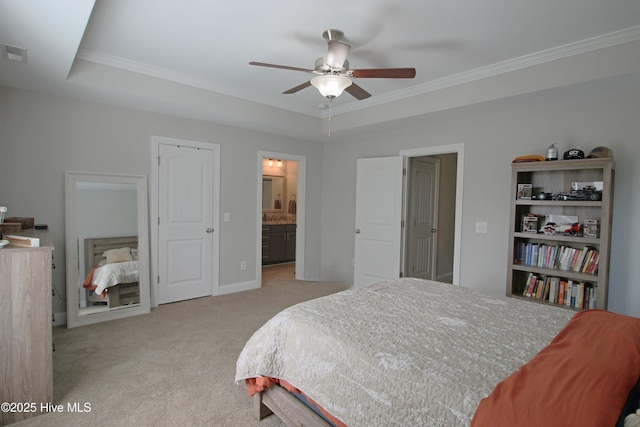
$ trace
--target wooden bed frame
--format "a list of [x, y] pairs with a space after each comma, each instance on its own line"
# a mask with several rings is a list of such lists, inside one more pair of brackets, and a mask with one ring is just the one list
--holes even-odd
[[[125, 247], [138, 248], [138, 236], [125, 236], [123, 237], [95, 238], [90, 238], [84, 239], [84, 252], [85, 270], [87, 274], [93, 268], [99, 265], [100, 262], [105, 259], [103, 253], [107, 250]], [[131, 282], [109, 287], [106, 300], [99, 296], [95, 298], [87, 296], [87, 301], [96, 302], [107, 302], [107, 308], [113, 308], [132, 304], [136, 304], [140, 302], [138, 282]]]
[[329, 423], [309, 407], [302, 402], [291, 393], [279, 385], [275, 384], [267, 389], [254, 395], [253, 408], [255, 417], [260, 420], [272, 414], [278, 416], [287, 426], [294, 427], [332, 427]]

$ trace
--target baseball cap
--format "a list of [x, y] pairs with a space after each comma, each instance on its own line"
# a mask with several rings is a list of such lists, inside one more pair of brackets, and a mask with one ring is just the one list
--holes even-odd
[[584, 159], [585, 157], [584, 153], [582, 150], [576, 149], [570, 149], [564, 153], [563, 158], [564, 160], [579, 159]]
[[613, 158], [613, 155], [612, 150], [607, 147], [601, 146], [597, 147], [596, 147], [590, 151], [587, 157], [588, 158]]

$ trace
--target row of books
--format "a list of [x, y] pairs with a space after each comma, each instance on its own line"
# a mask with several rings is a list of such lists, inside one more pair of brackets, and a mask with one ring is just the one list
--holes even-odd
[[573, 308], [584, 309], [597, 307], [596, 285], [582, 281], [568, 280], [552, 276], [542, 277], [529, 272], [523, 292], [523, 296]]
[[545, 268], [584, 273], [589, 274], [596, 274], [598, 269], [599, 257], [599, 251], [593, 247], [589, 246], [579, 249], [568, 246], [560, 245], [550, 245], [541, 243], [529, 242], [520, 242], [516, 243], [514, 260], [517, 264], [534, 266]]

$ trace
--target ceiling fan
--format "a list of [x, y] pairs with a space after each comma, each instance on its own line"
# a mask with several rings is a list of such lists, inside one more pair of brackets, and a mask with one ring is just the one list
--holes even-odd
[[273, 64], [251, 61], [250, 65], [306, 72], [318, 75], [308, 81], [283, 92], [283, 94], [292, 94], [312, 85], [318, 89], [322, 95], [331, 100], [345, 91], [359, 100], [367, 99], [371, 94], [353, 82], [351, 78], [414, 78], [416, 73], [415, 68], [387, 68], [359, 69], [355, 70], [349, 69], [349, 63], [346, 59], [351, 46], [343, 41], [344, 32], [334, 29], [330, 29], [323, 32], [323, 38], [328, 42], [328, 51], [327, 56], [319, 58], [315, 61], [315, 69], [309, 69]]

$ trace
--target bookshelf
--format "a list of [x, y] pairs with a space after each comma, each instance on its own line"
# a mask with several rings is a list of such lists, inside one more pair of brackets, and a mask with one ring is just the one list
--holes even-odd
[[[510, 231], [510, 238], [506, 292], [507, 296], [579, 310], [587, 308], [607, 309], [614, 173], [614, 163], [612, 159], [586, 159], [512, 163]], [[585, 192], [581, 190], [592, 182], [602, 191], [592, 192], [590, 185]], [[576, 218], [580, 227], [568, 228]], [[585, 220], [590, 220], [590, 225], [585, 227]]]

